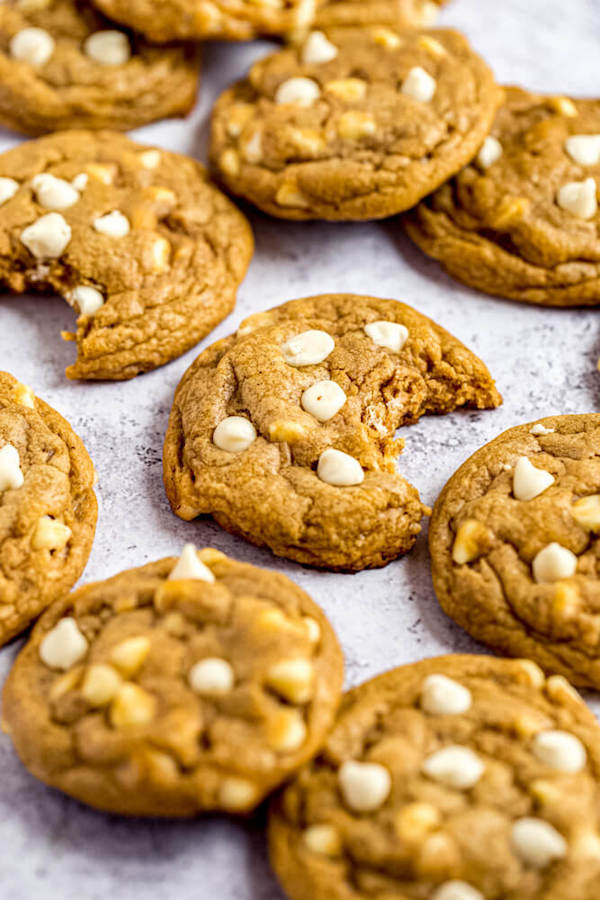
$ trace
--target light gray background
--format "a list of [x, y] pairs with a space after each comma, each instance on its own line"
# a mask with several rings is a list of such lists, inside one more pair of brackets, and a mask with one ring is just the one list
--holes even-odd
[[[83, 438], [98, 469], [101, 507], [96, 540], [83, 580], [101, 579], [124, 568], [178, 552], [185, 541], [214, 546], [243, 560], [284, 571], [326, 608], [347, 653], [347, 684], [357, 683], [387, 668], [441, 652], [482, 650], [439, 611], [430, 582], [425, 531], [409, 556], [380, 570], [349, 576], [315, 572], [278, 559], [224, 533], [210, 519], [187, 524], [172, 516], [161, 483], [161, 447], [173, 390], [197, 350], [163, 368], [126, 383], [69, 383], [62, 373], [73, 357], [73, 345], [62, 343], [59, 331], [73, 327], [72, 311], [58, 298], [3, 297], [0, 301], [0, 367], [11, 371], [64, 414]], [[499, 410], [426, 419], [406, 430], [406, 449], [398, 465], [431, 505], [445, 481], [469, 454], [507, 427], [548, 414], [597, 411], [600, 380], [595, 364], [600, 353], [598, 311], [545, 310], [486, 297], [459, 287], [408, 243], [394, 220], [377, 224], [290, 224], [253, 215], [257, 251], [233, 314], [209, 337], [211, 341], [234, 330], [242, 317], [295, 297], [330, 291], [363, 292], [405, 300], [447, 328], [487, 361], [505, 400]], [[96, 813], [40, 785], [21, 768], [5, 735], [0, 738], [0, 897], [4, 900], [138, 900], [282, 900], [267, 864], [260, 816], [245, 825], [214, 817], [185, 822], [126, 821]], [[492, 65], [499, 80], [550, 92], [591, 96], [600, 83], [600, 0], [453, 0], [439, 20], [463, 30]], [[201, 103], [189, 120], [164, 123], [138, 131], [139, 139], [205, 158], [208, 114], [214, 97], [270, 45], [257, 43], [244, 46], [214, 45], [206, 48]], [[0, 679], [4, 677], [20, 645], [14, 643], [0, 652]], [[19, 139], [0, 131], [0, 150], [16, 144]]]

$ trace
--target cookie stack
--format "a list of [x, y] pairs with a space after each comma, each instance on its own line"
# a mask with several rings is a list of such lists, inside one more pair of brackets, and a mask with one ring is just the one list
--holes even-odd
[[[132, 816], [190, 817], [207, 811], [248, 815], [269, 797], [269, 841], [272, 865], [290, 900], [596, 900], [600, 873], [600, 726], [571, 685], [600, 688], [600, 543], [600, 415], [558, 415], [515, 426], [480, 449], [451, 477], [431, 511], [395, 466], [403, 445], [395, 432], [429, 414], [452, 416], [459, 409], [493, 410], [503, 402], [485, 363], [443, 327], [397, 299], [328, 292], [253, 313], [231, 334], [204, 349], [183, 375], [175, 392], [163, 449], [164, 488], [174, 513], [185, 522], [209, 515], [225, 530], [279, 557], [335, 574], [384, 566], [411, 551], [427, 515], [433, 584], [443, 610], [470, 634], [509, 659], [472, 655], [441, 656], [394, 669], [342, 695], [344, 651], [322, 608], [288, 577], [188, 544], [180, 555], [148, 563], [72, 591], [91, 553], [97, 516], [94, 466], [81, 439], [60, 415], [11, 374], [0, 372], [0, 644], [11, 640], [40, 616], [4, 687], [3, 724], [25, 766], [42, 782], [102, 811]], [[196, 160], [133, 141], [119, 132], [191, 109], [199, 75], [198, 41], [272, 35], [283, 44], [224, 92], [213, 109], [209, 157], [215, 178], [225, 191], [282, 220], [366, 221], [397, 216], [412, 239], [459, 281], [489, 294], [555, 307], [600, 303], [597, 180], [600, 175], [600, 103], [498, 87], [489, 67], [456, 30], [428, 28], [439, 5], [428, 0], [131, 0], [11, 0], [0, 5], [0, 122], [36, 138], [0, 155], [0, 281], [14, 293], [37, 290], [61, 295], [77, 314], [70, 379], [120, 381], [162, 366], [195, 346], [231, 312], [254, 250], [250, 223]]]

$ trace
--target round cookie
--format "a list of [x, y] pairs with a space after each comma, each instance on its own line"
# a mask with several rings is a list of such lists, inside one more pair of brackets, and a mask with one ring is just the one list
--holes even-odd
[[404, 218], [409, 237], [427, 254], [440, 261], [445, 270], [455, 279], [488, 294], [550, 306], [597, 305], [600, 301], [600, 215], [597, 198], [600, 175], [600, 101], [538, 95], [513, 87], [506, 89], [506, 101], [498, 113], [491, 135], [484, 143], [476, 159]]
[[565, 679], [557, 675], [545, 680], [542, 671], [528, 660], [511, 661], [467, 655], [440, 657], [397, 668], [350, 691], [343, 700], [336, 724], [319, 756], [306, 766], [273, 803], [270, 820], [270, 850], [273, 867], [290, 900], [369, 900], [376, 898], [411, 900], [595, 900], [600, 869], [600, 835], [598, 828], [600, 789], [600, 732], [595, 718]]
[[65, 419], [7, 372], [0, 372], [0, 646], [21, 632], [55, 599], [71, 589], [82, 573], [91, 551], [97, 516], [97, 503], [93, 488], [95, 481], [94, 467], [82, 442]]
[[248, 318], [235, 334], [206, 349], [184, 375], [175, 396], [164, 447], [164, 481], [173, 511], [186, 521], [210, 513], [223, 528], [299, 563], [348, 572], [385, 564], [411, 548], [419, 532], [421, 517], [430, 511], [420, 502], [417, 490], [396, 472], [396, 458], [404, 443], [394, 437], [399, 426], [415, 423], [424, 413], [446, 413], [463, 406], [481, 409], [498, 406], [502, 401], [484, 364], [454, 337], [417, 311], [396, 301], [345, 294], [334, 294], [296, 300]]
[[312, 32], [300, 46], [290, 46], [253, 65], [247, 78], [226, 90], [214, 107], [212, 124], [211, 159], [226, 187], [272, 215], [289, 219], [367, 220], [391, 216], [410, 207], [458, 171], [477, 151], [490, 127], [501, 95], [486, 64], [472, 51], [463, 35], [451, 30], [403, 31], [377, 27], [331, 29], [326, 33]]
[[26, 143], [0, 155], [0, 280], [13, 291], [51, 290], [64, 297], [78, 313], [76, 333], [62, 335], [77, 342], [77, 361], [67, 369], [68, 378], [124, 380], [166, 363], [192, 347], [230, 312], [253, 251], [252, 233], [246, 219], [221, 192], [208, 182], [204, 168], [195, 161], [177, 154], [137, 144], [114, 132], [64, 132]]
[[434, 586], [442, 608], [469, 633], [504, 654], [529, 656], [547, 670], [561, 673], [578, 685], [600, 687], [600, 615], [599, 541], [600, 525], [600, 414], [554, 416], [508, 430], [476, 452], [452, 476], [435, 504], [429, 535]]
[[126, 5], [119, 0], [94, 0], [96, 6], [113, 19], [128, 25], [159, 43], [175, 39], [210, 39], [247, 40], [262, 34], [282, 35], [303, 32], [312, 26], [388, 23], [405, 26], [426, 25], [431, 23], [442, 0], [328, 0], [212, 0], [164, 0], [159, 4], [154, 0], [130, 0]]
[[165, 117], [185, 114], [193, 107], [197, 91], [199, 63], [197, 50], [190, 47], [154, 48], [140, 37], [115, 29], [115, 25], [94, 11], [89, 5], [76, 0], [5, 0], [0, 6], [0, 122], [12, 129], [34, 135], [70, 128], [109, 128], [125, 131]]
[[127, 815], [190, 816], [208, 809], [245, 814], [319, 749], [333, 721], [342, 689], [343, 659], [335, 634], [321, 610], [301, 589], [283, 575], [239, 563], [210, 548], [197, 553], [189, 544], [179, 560], [169, 558], [118, 574], [104, 582], [87, 585], [53, 605], [42, 618], [16, 662], [4, 690], [3, 706], [5, 725], [25, 766], [39, 779], [96, 808]]

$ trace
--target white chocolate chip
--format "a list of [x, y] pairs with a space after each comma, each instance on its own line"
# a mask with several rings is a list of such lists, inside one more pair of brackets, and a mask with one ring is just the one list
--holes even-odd
[[62, 210], [68, 208], [78, 202], [79, 198], [79, 192], [68, 182], [63, 179], [59, 178], [47, 173], [35, 175], [31, 182], [37, 200], [44, 208], [52, 210]]
[[437, 888], [432, 895], [431, 900], [485, 900], [484, 896], [481, 892], [464, 881], [458, 880], [453, 880], [444, 883]]
[[88, 316], [93, 316], [104, 304], [104, 298], [100, 291], [90, 286], [81, 285], [72, 290], [70, 294], [70, 301], [77, 304], [81, 315]]
[[75, 620], [71, 617], [64, 617], [45, 636], [39, 647], [39, 655], [43, 663], [53, 669], [67, 670], [84, 657], [88, 649], [88, 642], [80, 630]]
[[224, 810], [232, 812], [246, 812], [256, 805], [259, 799], [257, 787], [247, 779], [232, 776], [224, 779], [219, 792], [219, 802]]
[[586, 750], [580, 739], [568, 732], [557, 730], [548, 730], [540, 732], [535, 736], [532, 747], [534, 755], [540, 760], [552, 768], [560, 771], [572, 773], [581, 771], [585, 767], [587, 756]]
[[118, 210], [115, 210], [103, 216], [96, 218], [93, 223], [94, 229], [99, 233], [112, 237], [122, 237], [128, 234], [130, 230], [130, 224], [127, 218]]
[[292, 104], [303, 107], [311, 107], [319, 97], [321, 92], [319, 86], [314, 80], [304, 77], [293, 77], [280, 84], [275, 95], [275, 102], [278, 104]]
[[13, 58], [23, 61], [35, 66], [42, 66], [48, 61], [54, 52], [55, 44], [54, 40], [48, 32], [40, 28], [32, 27], [21, 30], [12, 37], [9, 44], [10, 53]]
[[514, 849], [525, 864], [540, 869], [544, 868], [556, 859], [564, 858], [567, 853], [567, 843], [561, 834], [551, 825], [543, 820], [531, 817], [525, 817], [516, 821], [512, 827], [511, 840]]
[[353, 457], [341, 451], [332, 448], [328, 448], [320, 454], [317, 469], [317, 475], [324, 482], [333, 486], [349, 486], [361, 484], [364, 479], [364, 472], [358, 461]]
[[557, 195], [557, 202], [558, 206], [579, 218], [587, 220], [593, 218], [597, 211], [597, 191], [595, 179], [590, 177], [583, 181], [577, 182], [569, 182], [559, 188]]
[[304, 704], [312, 698], [314, 683], [314, 670], [312, 664], [308, 659], [300, 658], [282, 660], [271, 666], [265, 678], [266, 684], [279, 694], [283, 698], [293, 703]]
[[193, 544], [189, 543], [184, 546], [181, 556], [169, 576], [169, 580], [201, 580], [210, 583], [215, 583], [215, 578], [212, 572], [198, 557], [196, 549]]
[[555, 433], [555, 429], [546, 427], [540, 423], [536, 423], [530, 428], [530, 432], [532, 435], [541, 436], [550, 434]]
[[228, 416], [217, 425], [213, 433], [213, 442], [218, 448], [229, 452], [236, 453], [242, 452], [250, 447], [257, 437], [257, 433], [253, 423], [246, 418], [241, 416]]
[[520, 456], [515, 465], [513, 477], [513, 494], [516, 499], [522, 501], [528, 501], [538, 496], [542, 493], [555, 482], [555, 478], [548, 472], [533, 465], [527, 456]]
[[87, 186], [89, 179], [89, 175], [86, 173], [80, 173], [73, 178], [71, 183], [73, 188], [79, 192], [83, 191]]
[[194, 664], [188, 674], [188, 680], [191, 687], [197, 694], [225, 695], [232, 690], [235, 679], [234, 671], [229, 662], [221, 658], [213, 657], [204, 659]]
[[532, 568], [534, 579], [537, 583], [552, 582], [567, 578], [575, 574], [577, 567], [577, 556], [569, 550], [556, 542], [552, 542], [539, 551], [532, 561]]
[[62, 550], [66, 545], [72, 536], [72, 532], [70, 528], [62, 522], [47, 515], [42, 515], [37, 522], [36, 528], [32, 536], [31, 545], [34, 550], [42, 549], [55, 551]]
[[321, 630], [320, 626], [316, 620], [308, 616], [303, 616], [302, 621], [305, 628], [308, 638], [311, 643], [316, 644], [320, 641], [321, 635]]
[[71, 229], [69, 225], [60, 213], [52, 212], [41, 217], [34, 223], [23, 230], [20, 239], [34, 257], [41, 259], [52, 259], [60, 257], [70, 242], [71, 236]]
[[342, 844], [341, 837], [338, 831], [334, 826], [326, 824], [318, 824], [309, 827], [305, 830], [302, 836], [302, 840], [305, 847], [312, 852], [320, 855], [332, 857], [337, 856], [341, 852]]
[[18, 489], [24, 484], [24, 478], [20, 466], [20, 460], [18, 451], [12, 444], [8, 443], [0, 449], [0, 492], [10, 489]]
[[308, 37], [303, 46], [301, 56], [303, 64], [318, 64], [330, 62], [338, 56], [338, 48], [320, 31], [314, 31]]
[[13, 197], [19, 188], [19, 184], [15, 179], [4, 177], [0, 177], [0, 206]]
[[498, 139], [490, 135], [485, 140], [477, 156], [477, 162], [480, 168], [484, 170], [488, 168], [496, 162], [501, 157], [503, 150], [501, 143]]
[[390, 793], [392, 784], [390, 772], [383, 766], [377, 763], [360, 762], [351, 760], [343, 763], [338, 772], [338, 780], [344, 802], [352, 810], [358, 812], [372, 812], [378, 809], [384, 804]]
[[456, 715], [464, 713], [469, 710], [472, 704], [472, 698], [470, 690], [453, 679], [441, 674], [431, 674], [425, 678], [422, 686], [420, 702], [423, 710], [431, 715]]
[[437, 85], [434, 78], [420, 66], [416, 66], [411, 69], [403, 83], [401, 89], [402, 93], [420, 102], [427, 102], [431, 101], [435, 93]]
[[324, 361], [334, 349], [335, 343], [332, 337], [324, 331], [318, 330], [309, 330], [288, 339], [282, 346], [281, 350], [284, 358], [287, 363], [294, 366], [302, 366], [318, 364]]
[[422, 771], [430, 778], [449, 787], [460, 789], [469, 789], [477, 783], [483, 774], [485, 767], [483, 763], [473, 751], [466, 747], [455, 745], [450, 745], [428, 756], [422, 763]]
[[161, 161], [161, 154], [159, 150], [155, 149], [149, 149], [149, 150], [141, 152], [138, 157], [142, 166], [147, 169], [153, 170], [159, 166]]
[[305, 743], [307, 735], [307, 727], [302, 715], [297, 709], [282, 708], [267, 725], [267, 741], [270, 747], [278, 752], [287, 753], [296, 751]]
[[93, 33], [84, 41], [84, 52], [88, 57], [101, 64], [113, 66], [122, 65], [128, 62], [131, 57], [131, 48], [127, 36], [122, 32], [115, 30], [105, 30]]
[[408, 330], [404, 325], [390, 321], [379, 320], [368, 324], [364, 326], [364, 330], [368, 337], [376, 344], [384, 347], [394, 352], [400, 352], [406, 341], [409, 334]]
[[345, 392], [336, 382], [329, 380], [325, 380], [317, 382], [303, 392], [301, 399], [301, 404], [303, 408], [321, 422], [329, 421], [344, 405], [347, 398]]
[[600, 134], [593, 134], [591, 135], [573, 135], [567, 138], [565, 142], [565, 147], [566, 151], [573, 161], [581, 165], [597, 165], [600, 161]]

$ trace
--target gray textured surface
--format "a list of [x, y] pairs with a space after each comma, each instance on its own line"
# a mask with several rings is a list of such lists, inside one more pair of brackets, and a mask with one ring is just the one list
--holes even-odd
[[[444, 651], [480, 649], [437, 608], [430, 582], [424, 533], [409, 556], [378, 571], [349, 576], [312, 572], [277, 559], [225, 534], [211, 521], [184, 524], [171, 514], [161, 486], [161, 446], [173, 389], [195, 352], [162, 369], [125, 384], [68, 384], [62, 372], [72, 358], [72, 346], [60, 341], [59, 330], [72, 326], [72, 313], [59, 298], [2, 298], [0, 305], [0, 366], [13, 372], [62, 412], [84, 439], [99, 471], [101, 508], [97, 538], [84, 580], [100, 579], [123, 568], [177, 552], [185, 540], [216, 547], [243, 560], [277, 568], [294, 578], [323, 605], [338, 631], [347, 655], [347, 683], [355, 683], [394, 665]], [[597, 410], [600, 384], [595, 362], [600, 354], [599, 311], [549, 311], [488, 298], [457, 286], [407, 243], [394, 222], [368, 225], [285, 224], [254, 216], [257, 251], [234, 312], [212, 337], [228, 334], [245, 315], [299, 295], [345, 290], [398, 298], [416, 306], [465, 341], [487, 362], [506, 401], [500, 410], [425, 420], [406, 431], [407, 445], [399, 466], [431, 504], [452, 472], [472, 451], [507, 427], [548, 414]], [[129, 822], [95, 813], [39, 785], [22, 770], [6, 737], [0, 737], [0, 896], [5, 900], [112, 900], [184, 898], [210, 900], [280, 900], [281, 896], [268, 870], [260, 819], [242, 825], [215, 818], [179, 823]], [[464, 30], [493, 66], [499, 79], [542, 90], [587, 95], [600, 83], [600, 9], [597, 0], [454, 0], [441, 19]], [[140, 138], [203, 157], [211, 98], [267, 47], [257, 45], [207, 48], [202, 103], [189, 121], [163, 124], [139, 131]], [[14, 644], [0, 652], [0, 678], [4, 677], [19, 646]], [[0, 134], [0, 150], [17, 142], [13, 137]]]

